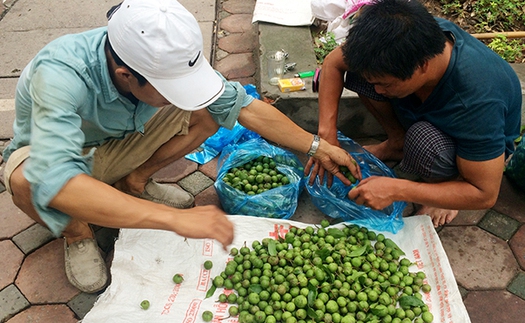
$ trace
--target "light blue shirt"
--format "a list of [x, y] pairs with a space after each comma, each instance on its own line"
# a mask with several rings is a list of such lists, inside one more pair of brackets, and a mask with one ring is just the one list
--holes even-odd
[[[82, 33], [63, 36], [46, 45], [27, 66], [22, 73], [17, 86], [15, 100], [16, 118], [14, 122], [14, 138], [4, 151], [3, 157], [6, 162], [12, 152], [24, 146], [31, 145], [30, 158], [24, 168], [24, 175], [31, 184], [33, 203], [39, 215], [54, 234], [58, 236], [70, 221], [70, 216], [48, 207], [49, 203], [70, 179], [80, 174], [92, 174], [92, 153], [83, 156], [82, 151], [84, 147], [97, 146], [110, 139], [121, 138], [132, 132], [143, 132], [145, 123], [151, 118], [158, 109], [141, 102], [136, 105], [118, 92], [110, 79], [104, 48], [108, 28], [103, 27]], [[221, 76], [226, 84], [224, 94], [207, 108], [219, 125], [229, 129], [233, 127], [242, 107], [249, 105], [255, 99], [246, 93], [243, 87], [237, 82], [228, 82]]]

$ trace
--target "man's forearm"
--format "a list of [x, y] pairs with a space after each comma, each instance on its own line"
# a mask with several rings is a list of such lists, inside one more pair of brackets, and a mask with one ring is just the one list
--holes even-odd
[[251, 104], [241, 110], [238, 120], [245, 127], [259, 134], [265, 138], [276, 143], [301, 152], [306, 153], [309, 151], [314, 136], [300, 127], [276, 108], [268, 104], [258, 100], [254, 100]]
[[87, 175], [78, 175], [70, 180], [59, 192], [52, 200], [49, 206], [82, 221], [106, 227], [119, 228], [143, 228], [173, 230], [173, 226], [169, 221], [173, 216], [175, 209], [159, 204], [133, 197], [121, 192], [114, 188]]
[[494, 198], [491, 193], [487, 193], [464, 181], [450, 181], [438, 183], [426, 183], [414, 182], [406, 180], [399, 180], [400, 184], [395, 191], [396, 193], [396, 200], [400, 200], [412, 202], [428, 206], [447, 209], [471, 209], [484, 209], [492, 207]]

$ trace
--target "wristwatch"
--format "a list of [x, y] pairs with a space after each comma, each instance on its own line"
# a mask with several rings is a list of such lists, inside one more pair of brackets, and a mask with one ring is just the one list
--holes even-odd
[[318, 135], [314, 135], [314, 138], [310, 148], [308, 152], [307, 151], [307, 155], [312, 156], [315, 154], [319, 146], [320, 142], [320, 138]]

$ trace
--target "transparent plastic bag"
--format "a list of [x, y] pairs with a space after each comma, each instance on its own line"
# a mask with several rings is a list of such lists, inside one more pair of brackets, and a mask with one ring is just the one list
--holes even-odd
[[[358, 182], [350, 186], [345, 185], [335, 176], [331, 188], [327, 187], [326, 182], [321, 184], [318, 176], [312, 185], [307, 185], [307, 189], [315, 206], [325, 214], [333, 218], [353, 223], [376, 230], [385, 231], [396, 233], [403, 227], [403, 222], [402, 213], [407, 204], [401, 201], [397, 201], [382, 210], [376, 210], [357, 204], [347, 197], [348, 192], [359, 183]], [[358, 163], [360, 167], [363, 178], [371, 176], [382, 176], [395, 177], [393, 171], [381, 161], [365, 150], [358, 144], [351, 139], [338, 132], [338, 139], [342, 148], [349, 152]]]
[[516, 148], [506, 168], [505, 172], [506, 176], [514, 182], [518, 186], [525, 191], [525, 140], [522, 138], [519, 144]]
[[[237, 144], [229, 145], [223, 149], [219, 158], [217, 179], [214, 185], [224, 210], [229, 214], [247, 215], [261, 217], [287, 219], [293, 215], [297, 207], [298, 198], [305, 185], [305, 180], [303, 174], [303, 166], [297, 157], [292, 153], [283, 149], [270, 144], [262, 138], [256, 138]], [[223, 179], [230, 169], [241, 166], [254, 159], [260, 156], [267, 156], [272, 158], [276, 164], [276, 168], [282, 173], [288, 177], [290, 183], [282, 186], [270, 189], [262, 193], [253, 195], [249, 195], [226, 184]]]

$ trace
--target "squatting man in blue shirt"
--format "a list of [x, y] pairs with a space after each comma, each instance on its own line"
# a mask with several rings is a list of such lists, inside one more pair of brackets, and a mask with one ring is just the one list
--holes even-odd
[[436, 227], [452, 221], [460, 209], [487, 209], [494, 205], [498, 197], [505, 161], [514, 151], [514, 141], [519, 135], [522, 100], [520, 81], [511, 66], [484, 44], [451, 22], [440, 18], [434, 18], [422, 4], [415, 0], [373, 0], [357, 13], [344, 43], [328, 55], [323, 64], [319, 86], [319, 135], [332, 144], [337, 144], [337, 120], [340, 97], [344, 87], [358, 93], [364, 104], [385, 130], [388, 139], [380, 144], [365, 147], [379, 159], [400, 161], [400, 170], [422, 179], [417, 181], [399, 178], [371, 177], [365, 179], [349, 193], [349, 198], [374, 209], [381, 209], [398, 200], [419, 204], [415, 214], [428, 214]]
[[194, 17], [176, 0], [126, 0], [108, 12], [108, 26], [77, 34], [60, 37], [43, 48], [22, 72], [16, 91], [16, 118], [14, 124], [14, 138], [4, 151], [6, 186], [16, 205], [33, 219], [46, 226], [56, 235], [65, 236], [65, 270], [69, 281], [80, 290], [90, 293], [103, 289], [107, 283], [107, 271], [89, 224], [118, 228], [144, 228], [170, 230], [184, 237], [217, 239], [225, 248], [233, 241], [234, 228], [222, 210], [215, 206], [193, 206], [193, 196], [179, 188], [158, 184], [150, 179], [154, 173], [191, 152], [218, 130], [219, 125], [232, 129], [236, 121], [274, 142], [311, 155], [346, 184], [351, 184], [338, 170], [340, 165], [346, 165], [358, 179], [362, 176], [347, 152], [303, 130], [272, 106], [249, 96], [238, 82], [228, 82], [208, 64], [204, 56], [200, 28]]

